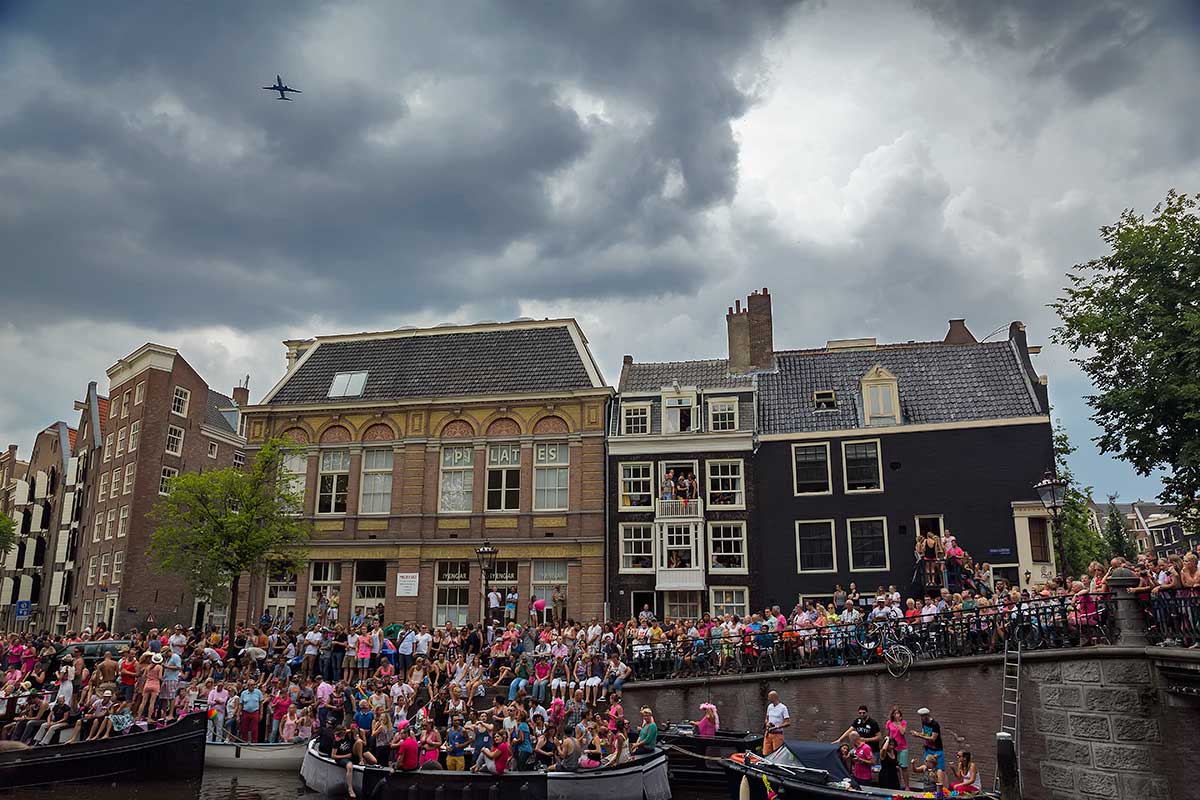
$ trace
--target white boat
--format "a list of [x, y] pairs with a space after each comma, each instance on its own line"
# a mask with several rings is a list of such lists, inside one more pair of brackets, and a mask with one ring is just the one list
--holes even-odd
[[260, 770], [298, 771], [303, 763], [307, 743], [264, 743], [256, 744], [225, 742], [207, 742], [205, 748], [205, 767]]

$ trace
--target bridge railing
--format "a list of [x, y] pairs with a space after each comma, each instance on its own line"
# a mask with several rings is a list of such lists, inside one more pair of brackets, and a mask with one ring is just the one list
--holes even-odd
[[1077, 598], [1034, 599], [1016, 606], [1002, 606], [942, 613], [931, 618], [919, 617], [912, 621], [863, 619], [860, 623], [809, 627], [792, 627], [779, 631], [763, 631], [654, 644], [631, 643], [629, 651], [636, 679], [646, 680], [765, 671], [884, 663], [887, 651], [897, 644], [908, 648], [917, 661], [1003, 652], [1008, 639], [1017, 639], [1025, 651], [1114, 643], [1118, 636], [1114, 600], [1110, 595], [1088, 595]]
[[1147, 626], [1147, 636], [1151, 643], [1156, 645], [1190, 647], [1200, 643], [1200, 590], [1190, 589], [1179, 589], [1142, 594], [1139, 598]]

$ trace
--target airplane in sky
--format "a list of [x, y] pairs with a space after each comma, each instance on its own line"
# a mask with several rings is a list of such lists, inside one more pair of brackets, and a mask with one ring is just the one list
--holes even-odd
[[281, 77], [277, 74], [277, 79], [275, 85], [272, 86], [262, 87], [264, 90], [275, 91], [279, 92], [278, 100], [287, 100], [291, 102], [292, 98], [286, 96], [285, 92], [302, 93], [301, 90], [294, 89], [283, 84]]

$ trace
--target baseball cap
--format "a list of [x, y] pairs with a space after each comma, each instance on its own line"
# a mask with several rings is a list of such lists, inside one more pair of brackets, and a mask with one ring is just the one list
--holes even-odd
[[930, 709], [926, 707], [922, 707], [917, 710], [917, 714], [923, 716], [930, 715]]

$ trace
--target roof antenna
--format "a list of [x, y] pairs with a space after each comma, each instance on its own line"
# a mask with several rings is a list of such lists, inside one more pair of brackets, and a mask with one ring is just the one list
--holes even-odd
[[981, 339], [979, 343], [985, 342], [993, 336], [999, 333], [1008, 329], [1010, 325], [1006, 324], [1001, 326]]

